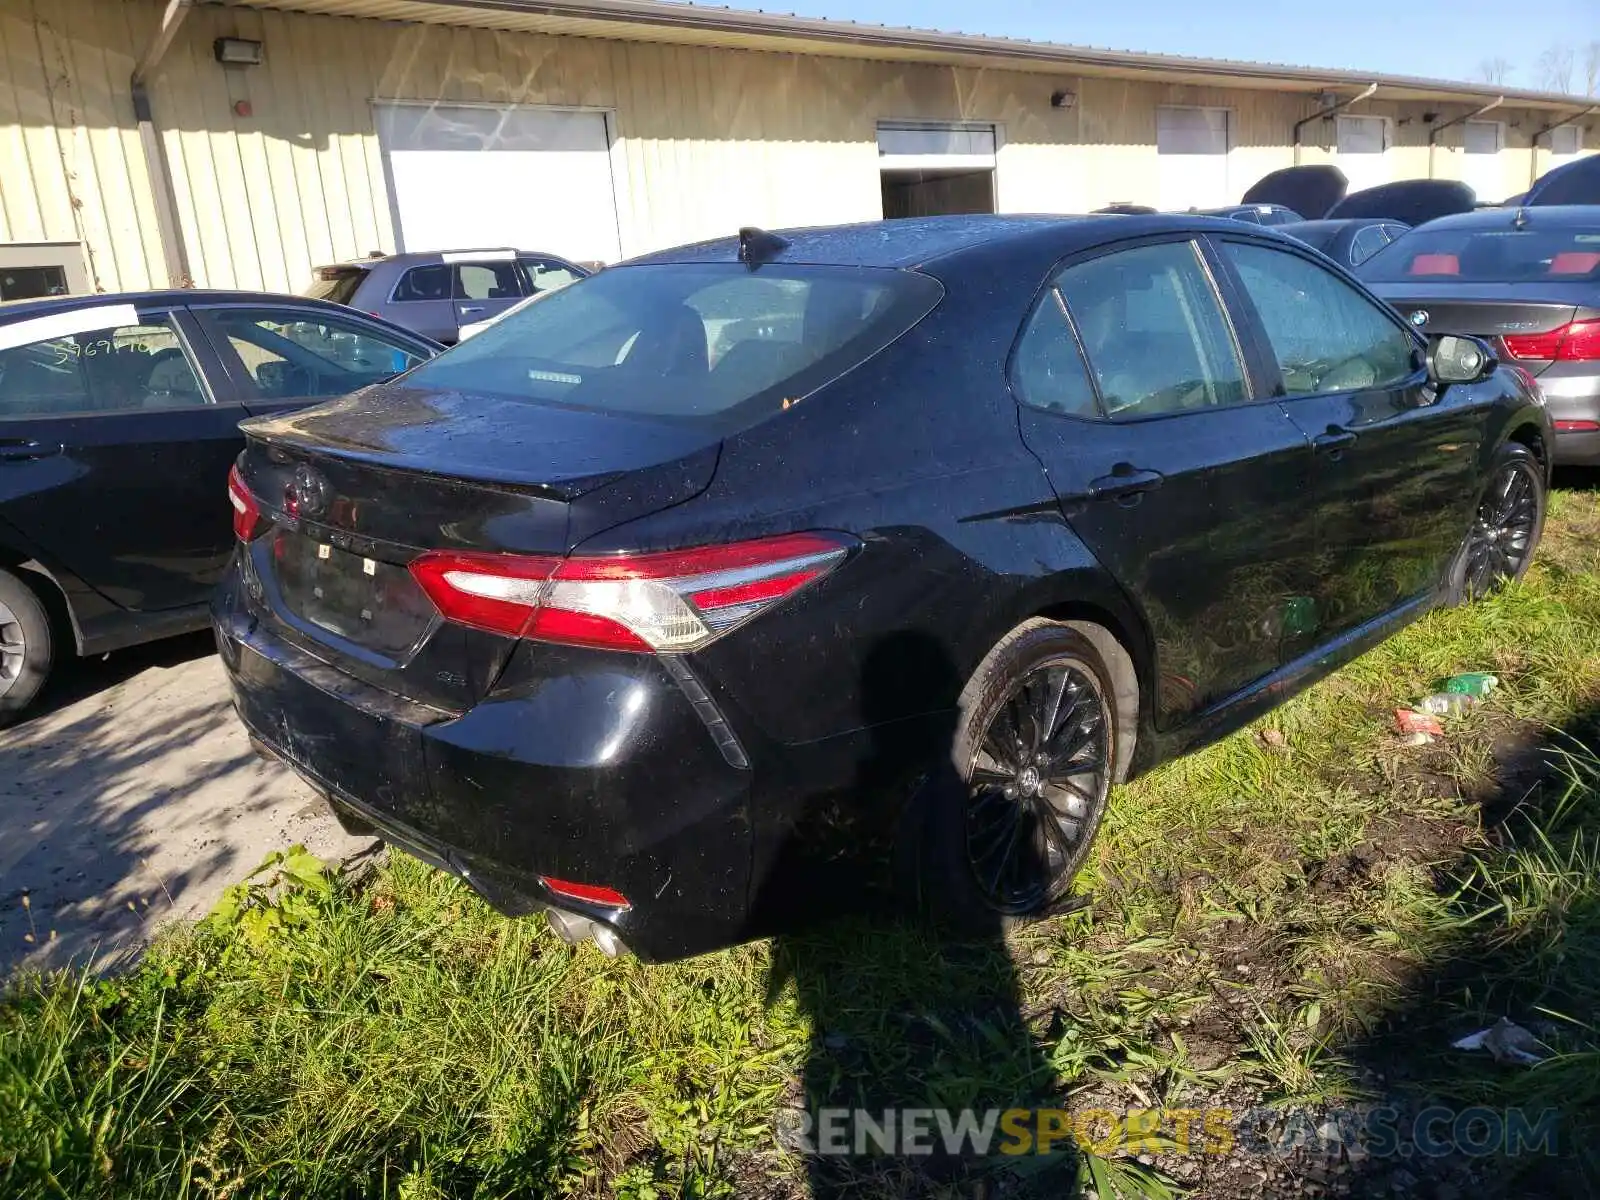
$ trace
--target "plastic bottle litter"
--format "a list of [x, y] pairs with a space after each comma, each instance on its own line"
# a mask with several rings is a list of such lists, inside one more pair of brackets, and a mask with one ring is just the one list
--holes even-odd
[[1460, 716], [1473, 707], [1478, 701], [1478, 696], [1453, 692], [1442, 692], [1427, 696], [1416, 705], [1417, 710], [1436, 715]]
[[1499, 685], [1499, 678], [1493, 674], [1482, 672], [1470, 672], [1456, 675], [1448, 679], [1443, 686], [1444, 693], [1465, 695], [1479, 698], [1485, 697]]

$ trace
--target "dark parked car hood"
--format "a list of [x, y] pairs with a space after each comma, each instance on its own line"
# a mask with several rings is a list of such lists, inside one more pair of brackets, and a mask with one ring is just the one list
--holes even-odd
[[1425, 179], [1390, 182], [1347, 195], [1326, 214], [1329, 219], [1386, 218], [1414, 226], [1445, 216], [1475, 211], [1475, 195], [1470, 187], [1457, 181]]
[[685, 468], [680, 485], [686, 498], [707, 486], [714, 470], [720, 438], [704, 429], [626, 414], [573, 409], [487, 394], [378, 385], [319, 406], [286, 415], [246, 421], [241, 427], [248, 436], [270, 443], [408, 471], [539, 490], [564, 500], [585, 494], [626, 473], [682, 460]]
[[1589, 205], [1600, 204], [1600, 156], [1590, 156], [1555, 168], [1540, 177], [1521, 199], [1524, 205], [1537, 207], [1560, 205]]
[[1316, 164], [1278, 169], [1261, 178], [1243, 194], [1242, 204], [1273, 203], [1292, 209], [1308, 220], [1320, 219], [1340, 202], [1347, 192], [1347, 179], [1337, 167], [1330, 164]]

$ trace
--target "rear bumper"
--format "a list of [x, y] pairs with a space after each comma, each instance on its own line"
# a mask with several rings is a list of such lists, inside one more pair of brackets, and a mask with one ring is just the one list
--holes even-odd
[[[1545, 372], [1538, 379], [1552, 422], [1575, 421], [1600, 422], [1600, 374], [1565, 373], [1560, 369], [1567, 366], [1590, 368], [1592, 364], [1559, 364]], [[1600, 430], [1566, 431], [1559, 428], [1555, 429], [1554, 462], [1560, 465], [1600, 465]]]
[[[658, 660], [642, 656], [594, 654], [555, 659], [549, 672], [455, 715], [417, 705], [356, 680], [273, 633], [243, 606], [230, 580], [218, 594], [212, 621], [239, 715], [260, 746], [290, 765], [326, 797], [345, 820], [458, 875], [499, 911], [516, 917], [555, 907], [610, 929], [632, 951], [648, 961], [680, 958], [747, 938], [752, 847], [749, 770], [731, 765], [688, 696]], [[631, 901], [626, 909], [592, 906], [552, 894], [540, 876], [616, 889]]]

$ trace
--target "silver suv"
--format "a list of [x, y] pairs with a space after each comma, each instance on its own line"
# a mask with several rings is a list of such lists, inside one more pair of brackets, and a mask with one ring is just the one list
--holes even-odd
[[591, 273], [591, 269], [550, 254], [502, 248], [406, 253], [317, 267], [306, 295], [356, 308], [439, 342], [452, 345], [459, 340], [461, 327], [489, 320], [529, 296], [559, 288]]

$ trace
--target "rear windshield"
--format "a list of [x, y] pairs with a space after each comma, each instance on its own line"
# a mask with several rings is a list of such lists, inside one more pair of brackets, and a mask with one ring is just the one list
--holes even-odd
[[1600, 220], [1592, 227], [1517, 230], [1512, 228], [1413, 230], [1378, 252], [1359, 267], [1358, 274], [1369, 282], [1448, 281], [1473, 282], [1502, 282], [1545, 281], [1582, 282], [1600, 280]]
[[344, 305], [350, 304], [367, 272], [366, 268], [356, 267], [340, 267], [336, 268], [319, 268], [315, 273], [311, 286], [304, 293], [310, 297]]
[[903, 270], [769, 265], [753, 271], [739, 264], [657, 264], [612, 268], [537, 298], [407, 376], [407, 385], [488, 393], [593, 410], [607, 410], [736, 429], [815, 390], [886, 346], [932, 309], [943, 291], [929, 276]]

